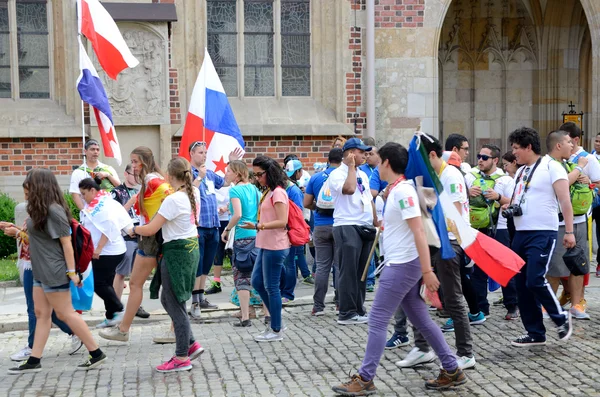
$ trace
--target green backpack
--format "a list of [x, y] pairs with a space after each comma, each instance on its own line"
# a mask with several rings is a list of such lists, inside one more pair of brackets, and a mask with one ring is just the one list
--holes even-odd
[[[490, 227], [497, 221], [498, 215], [498, 208], [495, 201], [489, 201], [482, 195], [469, 198], [470, 214], [470, 226], [476, 229], [481, 229]], [[495, 174], [490, 176], [481, 173], [476, 169], [471, 171], [472, 175], [476, 178], [472, 185], [480, 187], [484, 191], [495, 188], [496, 180], [506, 175]]]
[[[89, 174], [92, 179], [95, 179], [95, 173], [100, 172], [108, 172], [110, 173], [109, 169], [101, 166], [99, 166], [94, 169], [93, 170], [88, 167], [84, 165], [83, 165], [79, 167], [79, 169], [84, 171], [88, 174]], [[104, 178], [99, 184], [101, 189], [106, 190], [104, 191], [110, 192], [115, 188], [108, 178]]]
[[[573, 211], [574, 216], [586, 215], [589, 211], [595, 198], [595, 193], [593, 189], [591, 189], [589, 184], [576, 182], [570, 186], [570, 194]], [[562, 164], [568, 174], [576, 168], [577, 164], [569, 162], [563, 162]]]

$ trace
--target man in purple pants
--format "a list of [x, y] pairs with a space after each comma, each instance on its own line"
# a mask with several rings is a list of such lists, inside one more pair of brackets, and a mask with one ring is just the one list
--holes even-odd
[[366, 352], [360, 370], [346, 383], [332, 388], [335, 393], [349, 396], [373, 394], [377, 392], [373, 382], [377, 368], [385, 348], [387, 327], [391, 318], [400, 304], [411, 323], [419, 330], [440, 359], [442, 368], [437, 379], [429, 380], [424, 384], [428, 389], [445, 389], [466, 383], [467, 379], [459, 367], [456, 359], [445, 340], [440, 329], [430, 317], [427, 306], [420, 296], [421, 278], [429, 291], [436, 291], [439, 287], [439, 282], [432, 270], [429, 250], [421, 218], [421, 213], [417, 193], [412, 182], [406, 180], [404, 174], [408, 161], [407, 149], [396, 143], [388, 143], [379, 150], [382, 162], [379, 168], [381, 178], [390, 183], [384, 216], [383, 244], [386, 264], [380, 278], [380, 282], [368, 320], [369, 329]]

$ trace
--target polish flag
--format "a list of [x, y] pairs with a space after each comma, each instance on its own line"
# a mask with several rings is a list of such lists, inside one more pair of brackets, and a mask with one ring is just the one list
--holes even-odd
[[132, 68], [138, 65], [139, 61], [134, 57], [122, 36], [115, 22], [110, 15], [98, 0], [77, 0], [78, 21], [79, 33], [84, 35], [91, 43], [95, 52], [99, 62], [106, 74], [112, 79], [116, 80], [118, 74], [123, 70], [127, 68]]
[[411, 179], [423, 175], [423, 187], [433, 187], [438, 196], [438, 202], [431, 212], [441, 243], [441, 257], [446, 260], [454, 257], [455, 253], [449, 241], [448, 230], [456, 236], [458, 242], [468, 256], [490, 277], [501, 285], [506, 286], [516, 273], [520, 272], [525, 263], [523, 259], [510, 249], [502, 244], [473, 228], [464, 220], [452, 201], [448, 193], [444, 189], [429, 161], [428, 154], [421, 143], [421, 139], [430, 139], [424, 134], [417, 132], [409, 146], [409, 161], [406, 171], [406, 177]]
[[81, 73], [77, 81], [77, 88], [83, 101], [89, 104], [95, 115], [103, 146], [104, 156], [114, 158], [120, 166], [121, 164], [121, 152], [113, 122], [111, 108], [105, 91], [99, 76], [86, 52], [80, 38], [79, 43], [80, 65]]
[[204, 141], [207, 149], [206, 168], [221, 175], [225, 174], [229, 154], [237, 148], [244, 149], [245, 145], [242, 135], [234, 116], [224, 89], [207, 50], [205, 48], [205, 57], [193, 90], [178, 155], [190, 160], [189, 146], [196, 141]]

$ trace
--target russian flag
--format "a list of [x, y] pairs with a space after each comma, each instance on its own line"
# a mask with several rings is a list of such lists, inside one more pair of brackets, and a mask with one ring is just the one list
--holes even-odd
[[112, 118], [112, 114], [109, 102], [105, 91], [99, 76], [86, 52], [79, 38], [80, 64], [81, 73], [77, 81], [77, 88], [83, 101], [89, 104], [93, 110], [97, 121], [105, 156], [113, 158], [121, 165], [121, 153]]
[[91, 43], [101, 66], [109, 77], [116, 80], [118, 74], [123, 70], [127, 68], [132, 68], [138, 65], [139, 61], [134, 57], [122, 36], [116, 24], [110, 15], [98, 0], [77, 0], [79, 33], [83, 34]]
[[196, 141], [205, 141], [207, 149], [206, 168], [223, 175], [225, 174], [229, 154], [237, 148], [244, 149], [245, 145], [242, 135], [234, 116], [222, 84], [207, 50], [205, 48], [205, 57], [193, 90], [178, 155], [189, 160], [189, 146]]

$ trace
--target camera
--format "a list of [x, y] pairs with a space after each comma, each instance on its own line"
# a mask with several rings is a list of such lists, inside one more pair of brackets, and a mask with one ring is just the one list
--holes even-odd
[[502, 211], [502, 216], [507, 219], [510, 219], [514, 217], [522, 216], [523, 214], [522, 208], [518, 205], [511, 205]]

